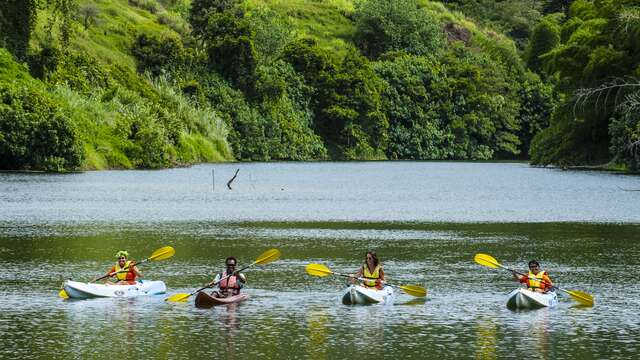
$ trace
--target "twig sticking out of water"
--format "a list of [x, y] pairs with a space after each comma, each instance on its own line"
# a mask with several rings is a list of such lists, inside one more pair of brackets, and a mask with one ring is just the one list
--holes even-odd
[[228, 186], [229, 190], [232, 190], [231, 185], [232, 182], [234, 181], [238, 174], [239, 170], [239, 168], [238, 168], [235, 173], [233, 177], [227, 182], [227, 188]]

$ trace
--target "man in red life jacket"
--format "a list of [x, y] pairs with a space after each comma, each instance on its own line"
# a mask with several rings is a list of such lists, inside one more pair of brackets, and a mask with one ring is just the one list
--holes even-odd
[[235, 257], [231, 256], [225, 260], [226, 268], [222, 273], [217, 274], [212, 284], [217, 284], [218, 289], [211, 294], [216, 297], [227, 297], [237, 295], [239, 294], [241, 289], [246, 282], [246, 278], [245, 275], [236, 271], [237, 261]]
[[135, 261], [127, 260], [129, 255], [127, 251], [121, 250], [116, 253], [116, 257], [118, 261], [109, 271], [106, 275], [113, 276], [118, 280], [115, 283], [107, 280], [107, 284], [128, 285], [135, 284], [137, 279], [142, 277], [142, 275], [139, 271], [136, 265]]
[[539, 263], [535, 260], [531, 260], [528, 264], [530, 270], [527, 276], [517, 274], [514, 270], [513, 274], [514, 278], [521, 283], [526, 284], [530, 291], [542, 292], [545, 293], [553, 290], [553, 284], [546, 271], [540, 271], [540, 267]]

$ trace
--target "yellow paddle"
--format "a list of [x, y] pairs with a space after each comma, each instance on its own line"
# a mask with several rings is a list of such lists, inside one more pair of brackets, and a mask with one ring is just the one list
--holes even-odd
[[[562, 289], [546, 282], [544, 283], [552, 287], [568, 294], [575, 300], [583, 305], [588, 306], [594, 306], [594, 300], [593, 296], [589, 294], [582, 291], [574, 290], [570, 290], [572, 291]], [[474, 261], [479, 264], [485, 266], [493, 268], [497, 268], [499, 267], [516, 273], [517, 274], [528, 277], [528, 275], [508, 268], [502, 265], [493, 257], [487, 254], [479, 253], [474, 256]]]
[[[171, 257], [175, 254], [175, 249], [170, 246], [165, 246], [153, 252], [151, 256], [139, 262], [135, 263], [129, 266], [135, 266], [140, 265], [149, 261], [156, 261], [163, 260], [167, 259]], [[106, 275], [89, 282], [93, 282], [104, 279], [108, 277], [116, 275], [116, 274], [129, 271], [127, 266], [127, 268], [111, 274]], [[66, 299], [70, 297], [63, 288], [58, 294], [61, 298]]]
[[[239, 273], [255, 265], [264, 265], [272, 262], [280, 258], [281, 254], [279, 250], [275, 249], [270, 249], [265, 252], [258, 257], [254, 262], [247, 266], [235, 272]], [[189, 297], [207, 288], [213, 287], [218, 283], [232, 276], [232, 273], [215, 282], [211, 282], [189, 294], [184, 293], [180, 293], [172, 295], [165, 299], [165, 301], [174, 302], [186, 302]]]
[[[352, 278], [363, 281], [367, 279], [365, 279], [356, 277], [352, 275], [346, 274], [337, 273], [330, 270], [327, 266], [320, 264], [308, 264], [306, 267], [306, 271], [309, 275], [322, 277], [330, 275], [335, 275]], [[397, 285], [384, 282], [384, 284], [397, 288], [401, 289], [408, 294], [412, 296], [419, 297], [425, 297], [427, 292], [426, 288], [418, 285]]]

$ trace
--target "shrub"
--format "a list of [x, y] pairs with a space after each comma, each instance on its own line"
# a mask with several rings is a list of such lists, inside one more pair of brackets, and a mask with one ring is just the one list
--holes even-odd
[[56, 171], [72, 170], [80, 166], [83, 158], [83, 149], [78, 136], [78, 131], [67, 115], [58, 110], [59, 105], [49, 97], [33, 88], [18, 86], [12, 86], [2, 82], [0, 86], [0, 169], [22, 169]]
[[375, 59], [384, 53], [390, 51], [404, 51], [410, 54], [432, 56], [438, 53], [444, 44], [444, 37], [441, 24], [425, 10], [420, 8], [416, 0], [369, 0], [358, 3], [355, 14], [356, 24], [355, 42], [367, 57]]
[[147, 71], [151, 72], [155, 77], [164, 71], [169, 70], [181, 64], [184, 54], [183, 46], [180, 37], [172, 33], [166, 32], [158, 35], [154, 34], [139, 34], [136, 39], [132, 47], [132, 53], [135, 57], [137, 61], [137, 69], [140, 73]]

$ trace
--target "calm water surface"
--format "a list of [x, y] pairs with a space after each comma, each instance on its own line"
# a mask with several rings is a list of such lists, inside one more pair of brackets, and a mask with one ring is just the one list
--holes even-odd
[[[538, 358], [633, 359], [640, 351], [640, 291], [636, 285], [640, 272], [640, 191], [626, 191], [640, 188], [639, 178], [594, 172], [573, 172], [531, 168], [521, 163], [401, 163], [228, 164], [159, 171], [114, 171], [64, 175], [0, 174], [0, 267], [0, 358], [111, 358], [118, 353], [133, 357], [242, 359], [259, 357], [331, 359], [383, 353], [386, 358], [421, 358], [438, 357], [490, 359], [519, 357]], [[161, 297], [64, 301], [56, 297], [62, 279], [86, 280], [109, 269], [116, 249], [126, 248], [139, 260], [165, 244], [178, 250], [173, 258], [140, 266], [147, 278], [165, 280], [170, 294], [192, 291], [211, 279], [229, 253], [238, 257], [241, 265], [249, 263], [265, 250], [276, 246], [283, 254], [282, 260], [248, 271], [250, 300], [238, 306], [199, 310], [192, 303], [170, 304]], [[394, 306], [346, 307], [339, 303], [346, 284], [342, 279], [309, 277], [303, 270], [306, 263], [320, 262], [339, 272], [355, 272], [367, 249], [377, 249], [390, 279], [400, 284], [422, 284], [429, 290], [424, 302], [400, 293]], [[477, 266], [472, 259], [476, 252], [490, 253], [507, 266], [523, 268], [529, 258], [537, 258], [561, 287], [585, 291], [597, 297], [594, 308], [578, 308], [569, 297], [561, 295], [560, 305], [554, 309], [514, 312], [505, 308], [505, 295], [516, 286], [506, 271]], [[225, 184], [238, 167], [240, 171], [231, 192]]]

